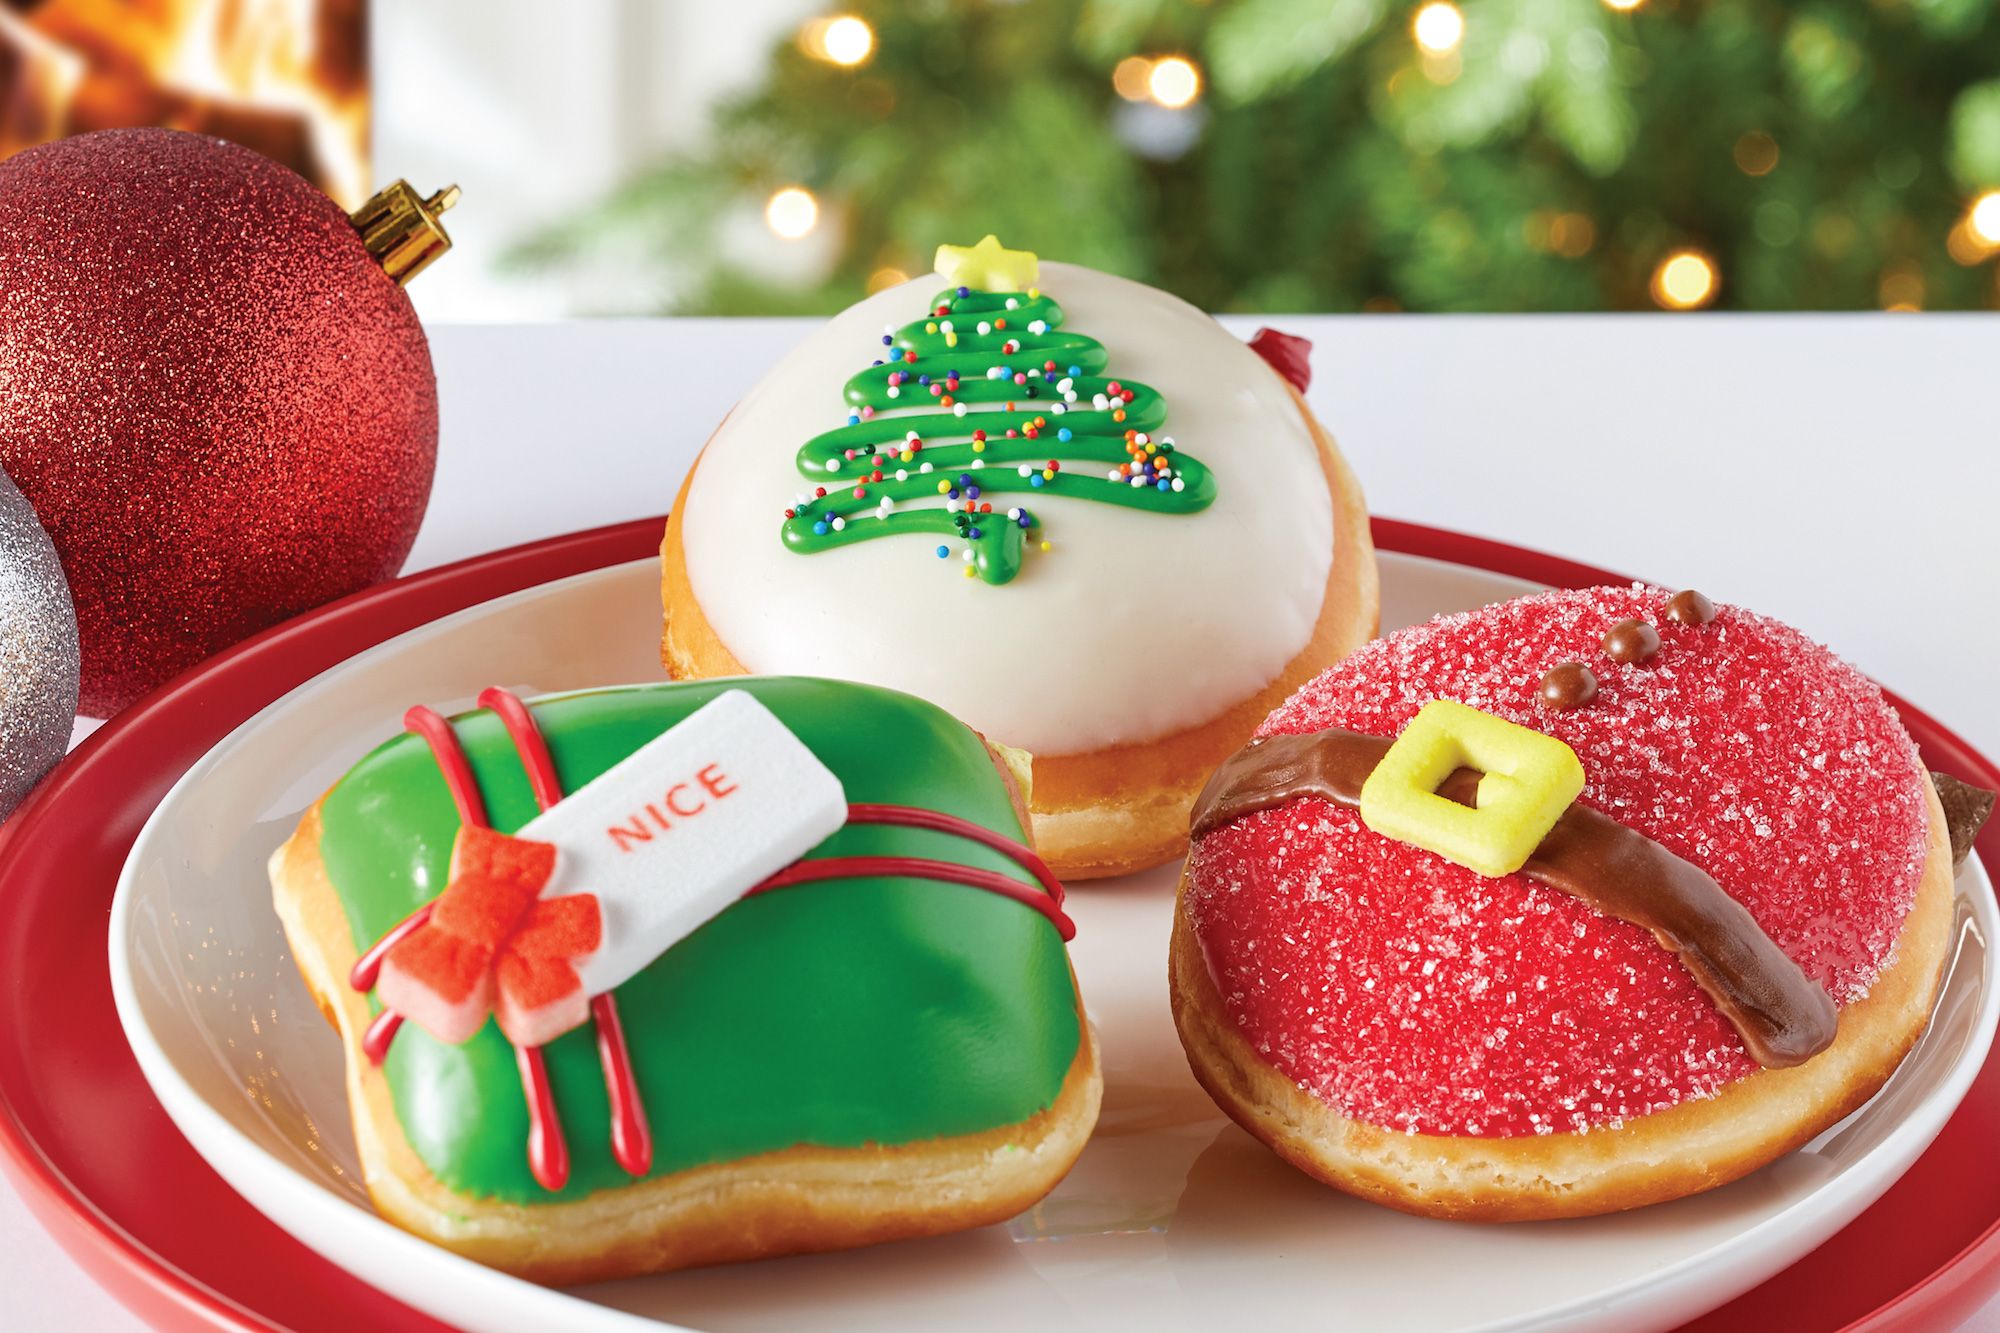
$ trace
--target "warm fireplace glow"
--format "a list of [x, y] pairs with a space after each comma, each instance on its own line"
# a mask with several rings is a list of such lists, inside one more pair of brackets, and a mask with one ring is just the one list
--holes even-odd
[[368, 196], [366, 0], [0, 0], [0, 156], [64, 135], [117, 126], [162, 125], [219, 135], [258, 150], [301, 171], [346, 207], [355, 207]]

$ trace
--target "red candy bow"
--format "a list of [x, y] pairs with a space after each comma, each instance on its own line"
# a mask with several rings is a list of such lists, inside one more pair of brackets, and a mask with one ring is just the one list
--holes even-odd
[[455, 1044], [470, 1040], [492, 1012], [506, 1038], [519, 1047], [539, 1047], [589, 1018], [589, 1001], [576, 967], [600, 947], [603, 933], [599, 902], [593, 894], [541, 897], [555, 869], [557, 849], [551, 844], [514, 837], [485, 827], [465, 826], [456, 835], [447, 885], [423, 923], [394, 945], [384, 958], [376, 994], [385, 1007], [406, 1016], [441, 1041]]

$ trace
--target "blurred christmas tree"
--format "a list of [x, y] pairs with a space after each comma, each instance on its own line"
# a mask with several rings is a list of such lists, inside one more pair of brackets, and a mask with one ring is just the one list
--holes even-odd
[[[884, 0], [816, 21], [774, 53], [762, 88], [721, 108], [704, 151], [659, 163], [574, 223], [542, 235], [516, 257], [525, 266], [586, 265], [607, 256], [677, 313], [819, 312], [922, 269], [936, 243], [998, 232], [1010, 244], [1144, 278], [1213, 310], [1566, 310], [1717, 306], [1748, 309], [1973, 308], [2000, 306], [2000, 15], [1988, 0], [1436, 0], [1420, 6], [1377, 0]], [[816, 261], [777, 278], [741, 237], [761, 210], [760, 226], [809, 248]]]

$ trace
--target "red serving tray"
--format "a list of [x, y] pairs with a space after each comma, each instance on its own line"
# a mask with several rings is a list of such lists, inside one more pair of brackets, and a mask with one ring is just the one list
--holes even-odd
[[[231, 1191], [180, 1136], [146, 1086], [115, 1019], [106, 960], [106, 914], [122, 864], [139, 828], [172, 783], [230, 730], [298, 683], [385, 639], [467, 606], [554, 579], [653, 554], [662, 524], [656, 519], [616, 525], [511, 549], [385, 584], [274, 628], [169, 683], [85, 740], [0, 830], [0, 1163], [41, 1221], [88, 1272], [141, 1317], [164, 1329], [434, 1330], [446, 1327], [384, 1295], [292, 1239]], [[2000, 1285], [2000, 1173], [1992, 1167], [2000, 1130], [2000, 1054], [1989, 1059], [1938, 1140], [1879, 1202], [1817, 1250], [1775, 1278], [1688, 1327], [1706, 1332], [1779, 1328], [1939, 1329], [1965, 1319]], [[1373, 520], [1377, 546], [1566, 587], [1627, 580], [1594, 567], [1478, 538], [1394, 520]], [[2000, 769], [1922, 712], [1894, 701], [1930, 765], [2000, 790]], [[2000, 869], [2000, 821], [1979, 842], [1987, 864]]]

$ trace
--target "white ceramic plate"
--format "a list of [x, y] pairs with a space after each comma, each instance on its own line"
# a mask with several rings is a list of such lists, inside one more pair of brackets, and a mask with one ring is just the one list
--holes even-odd
[[[147, 1078], [179, 1128], [233, 1188], [309, 1246], [407, 1303], [472, 1330], [834, 1327], [891, 1330], [1137, 1327], [1156, 1333], [1225, 1325], [1370, 1329], [1667, 1328], [1726, 1301], [1794, 1262], [1873, 1202], [1933, 1140], [1984, 1059], [2000, 1008], [1990, 944], [1997, 930], [1991, 888], [1974, 859], [1959, 880], [1958, 945], [1932, 1028], [1880, 1096], [1805, 1149], [1721, 1191], [1612, 1218], [1488, 1228], [1415, 1219], [1350, 1199], [1301, 1177], [1224, 1119], [1191, 1079], [1168, 1015], [1164, 965], [1175, 869], [1086, 886], [1070, 898], [1079, 933], [1072, 955], [1103, 1050], [1106, 1091], [1101, 1124], [1074, 1171], [1047, 1201], [1007, 1225], [929, 1241], [550, 1291], [454, 1257], [379, 1220], [362, 1189], [343, 1095], [340, 1046], [297, 978], [270, 903], [263, 862], [311, 802], [418, 702], [463, 708], [489, 683], [534, 693], [658, 678], [656, 567], [645, 560], [557, 582], [480, 605], [379, 645], [289, 693], [218, 744], [166, 797], [133, 847], [112, 911], [109, 957], [119, 1014]], [[1520, 581], [1437, 561], [1383, 555], [1385, 628], [1527, 592]]]

